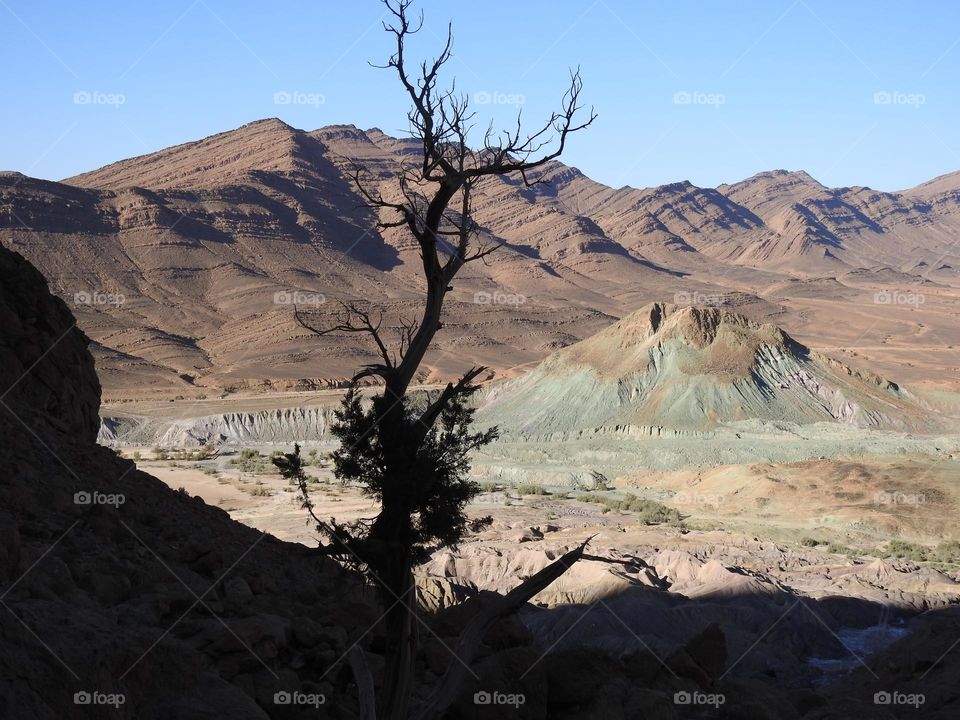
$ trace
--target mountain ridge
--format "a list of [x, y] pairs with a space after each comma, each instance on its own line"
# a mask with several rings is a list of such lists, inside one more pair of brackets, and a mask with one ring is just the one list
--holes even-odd
[[[160, 393], [245, 385], [263, 379], [294, 383], [299, 378], [342, 378], [371, 357], [357, 338], [312, 339], [292, 321], [292, 307], [274, 302], [278, 293], [302, 293], [319, 301], [312, 309], [325, 322], [342, 301], [376, 302], [394, 322], [417, 312], [420, 303], [417, 247], [400, 229], [376, 230], [376, 215], [365, 207], [350, 178], [354, 162], [364, 166], [386, 194], [397, 165], [418, 151], [415, 141], [343, 124], [303, 132], [274, 117], [76, 175], [59, 183], [10, 174], [0, 175], [0, 240], [35, 263], [61, 297], [123, 295], [125, 304], [74, 304], [82, 328], [91, 335], [109, 393], [143, 389]], [[953, 332], [942, 324], [960, 281], [960, 197], [949, 189], [920, 195], [877, 192], [866, 188], [827, 188], [802, 171], [767, 171], [730, 185], [702, 189], [686, 181], [650, 188], [612, 188], [592, 180], [579, 170], [555, 161], [546, 165], [539, 178], [550, 182], [529, 187], [510, 178], [495, 178], [476, 192], [475, 213], [485, 239], [503, 246], [489, 266], [469, 266], [448, 299], [448, 329], [421, 380], [446, 379], [477, 359], [502, 375], [541, 359], [549, 351], [587, 336], [646, 303], [688, 296], [735, 308], [759, 320], [774, 319], [803, 334], [812, 314], [856, 295], [868, 315], [873, 294], [931, 282], [944, 289], [921, 312], [940, 337]], [[839, 278], [840, 286], [817, 298], [802, 288], [828, 288], [822, 280]], [[120, 356], [137, 358], [144, 376], [126, 372]], [[889, 334], [913, 320], [902, 314]], [[933, 321], [926, 314], [943, 297]]]

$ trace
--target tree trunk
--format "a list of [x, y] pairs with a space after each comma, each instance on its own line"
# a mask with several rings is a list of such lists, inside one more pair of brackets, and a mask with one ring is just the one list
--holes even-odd
[[390, 581], [384, 578], [386, 587], [381, 589], [383, 604], [389, 608], [384, 617], [386, 635], [385, 666], [382, 689], [378, 706], [380, 720], [408, 720], [413, 678], [417, 636], [414, 617], [416, 598], [413, 588], [413, 577], [408, 559], [399, 570], [394, 570]]

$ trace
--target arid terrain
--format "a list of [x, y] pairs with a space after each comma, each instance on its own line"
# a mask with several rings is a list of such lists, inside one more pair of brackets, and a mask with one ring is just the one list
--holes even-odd
[[[549, 164], [533, 188], [499, 178], [484, 186], [474, 211], [488, 240], [502, 244], [495, 263], [473, 265], [455, 282], [439, 342], [416, 380], [416, 401], [434, 399], [450, 377], [472, 364], [488, 365], [473, 403], [479, 428], [500, 428], [500, 438], [471, 455], [471, 477], [483, 488], [466, 513], [493, 523], [458, 546], [437, 551], [414, 574], [428, 632], [416, 677], [425, 694], [450, 662], [447, 645], [491, 592], [504, 593], [587, 540], [587, 556], [484, 641], [476, 679], [452, 716], [480, 717], [470, 695], [485, 684], [524, 693], [528, 718], [697, 717], [675, 694], [720, 692], [732, 717], [906, 717], [916, 706], [877, 716], [876, 693], [922, 693], [929, 718], [954, 706], [960, 570], [960, 390], [956, 344], [960, 341], [960, 174], [897, 193], [822, 186], [804, 172], [774, 171], [710, 190], [683, 183], [648, 189], [608, 188], [559, 163]], [[270, 700], [277, 691], [324, 693], [320, 717], [357, 716], [343, 657], [357, 644], [382, 665], [376, 605], [353, 570], [312, 555], [320, 539], [295, 487], [281, 478], [271, 459], [302, 445], [316, 514], [343, 522], [376, 516], [378, 505], [361, 487], [334, 479], [330, 455], [339, 445], [331, 430], [346, 379], [374, 356], [355, 334], [312, 335], [293, 320], [295, 305], [318, 326], [331, 323], [342, 300], [382, 310], [389, 326], [415, 314], [421, 299], [416, 246], [360, 208], [348, 174], [357, 162], [385, 183], [413, 146], [378, 131], [339, 126], [306, 132], [268, 119], [204, 139], [53, 183], [8, 173], [0, 177], [5, 364], [14, 369], [2, 395], [11, 510], [0, 516], [9, 543], [4, 571], [11, 580], [36, 563], [45, 570], [4, 593], [3, 639], [33, 668], [60, 659], [83, 690], [82, 647], [96, 643], [106, 664], [95, 687], [121, 686], [132, 701], [125, 717], [181, 717], [182, 705], [150, 696], [150, 676], [182, 691], [193, 707], [244, 718], [279, 717]], [[19, 689], [16, 701], [42, 718], [67, 716], [53, 688]], [[42, 617], [64, 617], [80, 602], [85, 622], [57, 635], [38, 629]], [[77, 506], [76, 492], [129, 498], [111, 507]], [[169, 645], [155, 639], [181, 612]], [[52, 551], [53, 528], [67, 524], [66, 540]], [[210, 592], [204, 620], [190, 614]]]
[[[417, 249], [398, 227], [380, 232], [350, 178], [357, 163], [390, 195], [390, 180], [416, 147], [378, 131], [338, 125], [306, 132], [272, 118], [54, 183], [11, 173], [0, 174], [0, 240], [35, 264], [75, 312], [80, 326], [94, 341], [93, 350], [107, 400], [215, 396], [225, 391], [315, 389], [341, 382], [372, 355], [356, 336], [313, 337], [293, 321], [294, 304], [327, 325], [343, 302], [359, 301], [385, 313], [387, 325], [415, 315], [421, 291]], [[959, 210], [960, 174], [949, 175], [895, 194], [863, 188], [826, 188], [804, 172], [771, 171], [719, 188], [699, 188], [685, 182], [645, 189], [606, 187], [557, 161], [537, 172], [548, 183], [526, 188], [519, 180], [493, 179], [479, 190], [474, 212], [487, 241], [502, 244], [493, 263], [470, 265], [446, 300], [446, 325], [420, 381], [445, 379], [473, 363], [485, 363], [496, 377], [518, 374], [553, 351], [592, 334], [652, 301], [722, 307], [759, 321], [775, 323], [812, 349], [929, 392], [957, 391], [960, 333], [956, 320], [960, 287]]]

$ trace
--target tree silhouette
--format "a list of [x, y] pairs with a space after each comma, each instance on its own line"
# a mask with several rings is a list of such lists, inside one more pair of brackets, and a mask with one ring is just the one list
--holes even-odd
[[[383, 26], [395, 41], [395, 51], [383, 67], [395, 71], [412, 104], [408, 116], [411, 134], [423, 147], [417, 163], [400, 167], [392, 193], [386, 198], [359, 166], [352, 176], [368, 207], [378, 212], [380, 228], [404, 227], [419, 245], [426, 296], [419, 319], [400, 324], [398, 342], [390, 343], [382, 331], [383, 319], [354, 303], [343, 306], [343, 317], [334, 327], [319, 327], [296, 308], [297, 322], [315, 334], [358, 333], [370, 338], [380, 360], [358, 371], [337, 412], [333, 432], [341, 444], [333, 459], [336, 478], [360, 482], [381, 504], [373, 520], [342, 524], [318, 518], [309, 499], [299, 448], [276, 461], [283, 474], [301, 486], [305, 505], [329, 542], [322, 550], [362, 569], [376, 585], [383, 608], [386, 640], [384, 678], [376, 704], [376, 717], [386, 720], [409, 719], [418, 623], [412, 568], [439, 547], [455, 545], [477, 524], [469, 522], [464, 507], [480, 490], [468, 477], [468, 453], [496, 439], [497, 431], [470, 432], [473, 411], [468, 404], [486, 367], [475, 367], [418, 406], [409, 389], [441, 325], [443, 303], [458, 272], [467, 264], [487, 258], [498, 246], [481, 242], [472, 214], [472, 195], [481, 181], [496, 176], [519, 176], [527, 186], [542, 182], [528, 174], [563, 154], [569, 135], [590, 125], [596, 117], [592, 110], [582, 117], [580, 71], [573, 71], [559, 110], [532, 132], [524, 133], [519, 115], [514, 129], [497, 133], [490, 125], [475, 150], [469, 143], [474, 115], [465, 95], [438, 86], [440, 71], [452, 56], [452, 30], [449, 26], [443, 52], [411, 73], [405, 42], [423, 27], [423, 15], [412, 22], [409, 13], [412, 0], [383, 0], [392, 19]], [[514, 611], [568, 569], [581, 555], [583, 546], [571, 551], [478, 614], [465, 631], [455, 650], [462, 662], [453, 662], [430, 698], [414, 710], [413, 718], [438, 718], [456, 697], [464, 669], [486, 629], [502, 615]], [[363, 403], [358, 382], [373, 377], [381, 384], [369, 403]], [[362, 697], [364, 717], [374, 717], [373, 697]], [[369, 676], [357, 655], [350, 656], [358, 676]]]

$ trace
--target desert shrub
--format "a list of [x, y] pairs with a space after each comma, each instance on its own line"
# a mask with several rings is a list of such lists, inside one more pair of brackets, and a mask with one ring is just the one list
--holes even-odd
[[860, 554], [854, 549], [835, 542], [829, 542], [826, 549], [828, 553], [837, 554], [841, 554], [851, 558], [856, 557]]
[[800, 545], [807, 547], [816, 547], [822, 544], [822, 541], [809, 537], [804, 537], [800, 539]]
[[140, 461], [141, 457], [141, 453], [138, 451], [134, 451], [132, 454], [132, 458], [136, 463], [136, 461]]
[[956, 563], [960, 562], [960, 541], [952, 540], [941, 542], [934, 551], [936, 558], [939, 562], [952, 563]]
[[679, 511], [655, 501], [647, 499], [628, 493], [622, 499], [597, 493], [585, 493], [577, 498], [578, 500], [602, 505], [605, 513], [611, 510], [636, 513], [641, 523], [646, 525], [663, 524], [678, 526], [682, 525], [683, 518]]
[[242, 472], [255, 473], [265, 473], [271, 471], [271, 467], [256, 449], [243, 448], [238, 455], [230, 460], [230, 464], [238, 467]]
[[606, 491], [611, 490], [610, 480], [602, 473], [595, 470], [590, 470], [592, 485], [591, 489], [595, 491]]
[[495, 482], [486, 481], [479, 484], [481, 492], [487, 493], [496, 492], [499, 486]]
[[525, 483], [516, 486], [516, 491], [521, 495], [529, 496], [544, 495], [548, 494], [546, 490], [540, 485], [531, 483]]
[[258, 485], [253, 488], [249, 493], [254, 496], [263, 497], [272, 496], [273, 492], [267, 487], [262, 485]]
[[894, 539], [887, 543], [886, 552], [887, 556], [912, 560], [918, 562], [930, 560], [930, 550], [924, 546], [911, 542]]
[[169, 459], [169, 454], [167, 450], [163, 448], [158, 447], [154, 447], [152, 451], [153, 454], [156, 459], [164, 461]]

